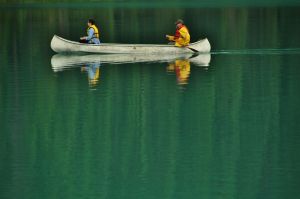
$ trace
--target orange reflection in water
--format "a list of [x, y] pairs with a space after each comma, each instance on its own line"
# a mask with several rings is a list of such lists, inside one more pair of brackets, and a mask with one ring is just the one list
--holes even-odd
[[176, 74], [177, 79], [177, 83], [181, 85], [186, 83], [187, 85], [190, 74], [190, 61], [188, 59], [184, 59], [182, 60], [177, 60], [171, 63], [167, 66], [167, 72], [175, 72]]

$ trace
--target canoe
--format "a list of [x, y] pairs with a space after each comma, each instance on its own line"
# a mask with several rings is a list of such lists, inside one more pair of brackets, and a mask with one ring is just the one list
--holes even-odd
[[72, 54], [68, 55], [64, 54], [56, 54], [52, 56], [51, 61], [51, 65], [54, 72], [62, 71], [68, 69], [78, 67], [84, 65], [95, 64], [93, 63], [100, 64], [115, 64], [138, 63], [150, 63], [157, 62], [161, 63], [168, 62], [172, 62], [178, 60], [189, 60], [191, 64], [197, 66], [201, 66], [208, 67], [212, 56], [208, 53], [204, 54], [178, 54], [180, 55], [172, 54], [166, 54], [158, 56], [157, 54], [150, 54], [146, 55], [140, 54], [120, 54], [116, 56], [115, 54], [100, 54], [102, 55], [96, 54], [80, 55]]
[[173, 45], [144, 44], [123, 44], [111, 43], [91, 44], [87, 44], [71, 41], [58, 36], [54, 35], [51, 41], [51, 46], [52, 50], [58, 53], [91, 53], [114, 54], [180, 54], [205, 53], [209, 53], [211, 48], [210, 44], [207, 38], [198, 41], [193, 43], [186, 47], [176, 47]]

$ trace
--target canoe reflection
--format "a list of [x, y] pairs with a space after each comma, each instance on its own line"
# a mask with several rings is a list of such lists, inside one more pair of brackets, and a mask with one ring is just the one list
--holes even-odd
[[172, 71], [176, 72], [178, 83], [182, 84], [186, 83], [188, 78], [190, 74], [190, 65], [201, 66], [208, 67], [210, 62], [211, 57], [210, 54], [203, 54], [195, 55], [191, 56], [190, 54], [184, 55], [163, 55], [159, 56], [155, 55], [148, 55], [138, 54], [132, 55], [128, 54], [112, 55], [113, 54], [105, 55], [95, 55], [97, 54], [89, 55], [69, 55], [57, 54], [51, 57], [51, 62], [52, 68], [54, 72], [57, 72], [78, 67], [81, 67], [81, 71], [86, 72], [88, 76], [89, 84], [94, 87], [99, 82], [100, 76], [100, 65], [105, 63], [112, 64], [136, 63], [149, 62], [153, 62], [168, 63], [167, 71]]

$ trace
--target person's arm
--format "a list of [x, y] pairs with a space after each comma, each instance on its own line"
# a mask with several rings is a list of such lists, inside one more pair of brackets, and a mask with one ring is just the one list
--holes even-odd
[[87, 35], [86, 40], [89, 40], [87, 41], [91, 40], [94, 34], [94, 29], [92, 28], [91, 27], [88, 31], [88, 37]]
[[174, 36], [166, 35], [166, 38], [170, 41], [175, 41], [175, 40]]

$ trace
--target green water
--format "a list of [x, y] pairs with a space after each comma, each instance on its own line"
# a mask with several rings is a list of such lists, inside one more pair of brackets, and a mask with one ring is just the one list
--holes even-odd
[[[196, 8], [190, 9], [168, 8], [98, 8], [90, 9], [74, 8], [25, 8], [0, 8], [0, 199], [33, 198], [162, 198], [227, 198], [261, 198], [265, 199], [300, 198], [300, 173], [300, 105], [299, 101], [300, 69], [300, 16], [299, 7], [239, 8]], [[100, 26], [103, 42], [141, 43], [165, 43], [164, 34], [174, 32], [174, 20], [183, 17], [190, 30], [193, 41], [206, 36], [210, 41], [213, 49], [209, 66], [200, 66], [188, 59], [181, 59], [168, 62], [124, 63], [119, 64], [101, 63], [96, 69], [98, 75], [94, 82], [90, 82], [87, 68], [90, 63], [75, 64], [55, 70], [51, 64], [54, 53], [50, 48], [50, 41], [54, 33], [74, 41], [84, 34], [86, 20], [93, 16]], [[186, 62], [185, 67], [179, 71], [171, 67], [178, 61]]]

